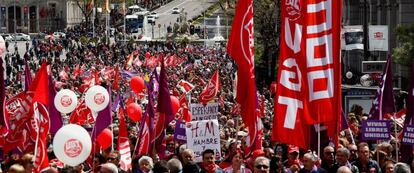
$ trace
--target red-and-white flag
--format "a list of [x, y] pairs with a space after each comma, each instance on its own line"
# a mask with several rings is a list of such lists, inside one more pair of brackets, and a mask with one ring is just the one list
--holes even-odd
[[119, 131], [117, 148], [118, 148], [120, 155], [120, 162], [119, 160], [120, 168], [123, 170], [127, 172], [128, 170], [132, 168], [131, 161], [132, 161], [130, 147], [127, 128], [125, 121], [124, 111], [122, 107], [121, 106], [118, 110], [118, 116], [120, 125], [119, 126]]
[[78, 104], [74, 111], [72, 113], [70, 117], [69, 122], [71, 124], [75, 124], [79, 125], [90, 124], [94, 122], [95, 121], [91, 111], [86, 105], [84, 100], [82, 99], [80, 99]]
[[46, 139], [49, 132], [50, 124], [50, 120], [48, 111], [45, 105], [49, 104], [49, 86], [46, 61], [45, 63], [44, 61], [34, 80], [28, 91], [28, 94], [33, 95], [33, 108], [34, 114], [31, 129], [33, 131], [37, 134], [36, 138], [36, 142], [34, 156], [34, 172], [38, 173], [45, 169], [49, 167], [49, 162], [47, 152], [47, 143]]
[[208, 83], [206, 87], [205, 87], [200, 95], [199, 100], [200, 103], [205, 104], [206, 104], [215, 98], [217, 94], [220, 89], [220, 81], [218, 73], [218, 70], [216, 70]]
[[[309, 147], [309, 125], [319, 123], [336, 124], [341, 115], [341, 85], [340, 52], [341, 8], [342, 3], [341, 0], [336, 1], [328, 0], [315, 1], [305, 0], [296, 1], [286, 0], [281, 0], [281, 31], [280, 50], [277, 87], [274, 108], [275, 116], [273, 122], [272, 140], [295, 145], [305, 149]], [[337, 129], [328, 128], [328, 132], [331, 137], [335, 138]]]
[[184, 80], [180, 80], [177, 85], [177, 86], [181, 91], [185, 93], [189, 92], [194, 89], [195, 86], [189, 82]]
[[66, 72], [64, 68], [60, 73], [59, 71], [59, 76], [61, 80], [68, 80], [69, 78], [69, 76]]
[[237, 80], [237, 93], [236, 100], [240, 105], [242, 119], [249, 131], [248, 144], [251, 150], [261, 149], [259, 136], [261, 129], [260, 120], [256, 112], [258, 107], [257, 93], [255, 80], [254, 61], [254, 43], [253, 10], [253, 0], [239, 0], [237, 6], [234, 19], [233, 21], [231, 34], [228, 41], [227, 50], [238, 66], [238, 72], [237, 76], [243, 77], [243, 80]]

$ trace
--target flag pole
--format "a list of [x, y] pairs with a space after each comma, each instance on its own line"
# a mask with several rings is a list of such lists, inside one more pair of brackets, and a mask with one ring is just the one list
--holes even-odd
[[394, 128], [395, 136], [396, 142], [395, 140], [396, 146], [395, 144], [396, 150], [396, 162], [400, 161], [399, 160], [399, 155], [398, 140], [398, 136], [397, 131], [398, 125], [396, 121], [396, 114], [394, 111], [393, 115], [394, 121]]
[[321, 148], [320, 150], [321, 144], [321, 137], [320, 133], [321, 129], [319, 128], [321, 128], [320, 124], [321, 123], [317, 124], [318, 129], [317, 138], [318, 138], [317, 141], [318, 139], [318, 144], [317, 151], [319, 158], [321, 155], [320, 156], [321, 153]]

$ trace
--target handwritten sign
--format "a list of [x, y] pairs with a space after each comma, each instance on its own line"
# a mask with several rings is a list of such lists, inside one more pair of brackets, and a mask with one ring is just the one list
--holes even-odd
[[367, 120], [362, 122], [362, 130], [361, 128], [362, 134], [362, 139], [365, 140], [386, 140], [390, 139], [390, 125], [389, 121], [385, 120]]
[[209, 103], [205, 106], [202, 104], [192, 104], [190, 105], [190, 109], [192, 116], [192, 121], [207, 120], [217, 119], [218, 111], [219, 106], [218, 103]]
[[206, 149], [210, 149], [214, 150], [217, 162], [220, 158], [221, 157], [220, 140], [220, 136], [219, 125], [218, 120], [202, 120], [200, 121], [193, 121], [189, 123], [187, 123], [186, 131], [187, 141], [187, 146], [188, 148], [193, 150], [194, 152], [194, 161], [199, 162], [203, 161], [202, 160], [202, 152], [206, 150]]
[[181, 143], [185, 143], [187, 142], [186, 135], [186, 130], [185, 123], [181, 121], [177, 121], [175, 127], [176, 125], [174, 133], [174, 140], [179, 142]]
[[407, 125], [404, 127], [403, 134], [402, 143], [408, 145], [414, 145], [414, 126], [412, 125]]

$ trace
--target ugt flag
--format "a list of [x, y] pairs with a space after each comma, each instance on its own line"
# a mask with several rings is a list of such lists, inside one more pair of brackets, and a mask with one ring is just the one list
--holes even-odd
[[[341, 113], [341, 76], [340, 51], [341, 7], [342, 3], [341, 0], [322, 0], [318, 1], [304, 0], [281, 0], [281, 31], [280, 48], [277, 89], [274, 106], [275, 117], [273, 121], [274, 127], [272, 133], [272, 140], [285, 143], [296, 145], [303, 148], [309, 148], [308, 125], [322, 123], [336, 123]], [[332, 129], [328, 128], [329, 136], [334, 138], [336, 134], [337, 128]]]

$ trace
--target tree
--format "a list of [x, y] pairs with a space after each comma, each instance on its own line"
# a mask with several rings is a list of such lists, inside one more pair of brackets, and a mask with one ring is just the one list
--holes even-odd
[[254, 1], [254, 15], [255, 37], [255, 53], [257, 77], [258, 81], [263, 81], [266, 83], [258, 83], [261, 85], [268, 86], [271, 82], [275, 80], [276, 72], [276, 67], [279, 49], [279, 33], [280, 29], [278, 29], [279, 7], [279, 1], [271, 0], [263, 0], [257, 1]]
[[400, 46], [394, 49], [393, 55], [395, 59], [395, 62], [401, 65], [410, 67], [414, 60], [414, 24], [407, 24], [405, 25], [399, 25], [395, 30], [396, 35], [399, 42], [400, 42]]
[[[257, 81], [262, 81], [265, 83], [259, 83], [259, 86], [266, 86], [275, 80], [276, 72], [276, 67], [278, 55], [279, 36], [280, 30], [278, 28], [280, 24], [278, 17], [280, 16], [279, 11], [279, 1], [271, 0], [253, 0], [254, 17], [255, 47], [255, 63], [256, 75]], [[237, 0], [219, 0], [218, 2], [221, 8], [224, 12], [228, 18], [232, 19], [234, 17], [235, 9], [237, 5]]]
[[90, 18], [93, 11], [94, 5], [96, 4], [95, 1], [97, 0], [73, 0], [75, 1], [77, 5], [80, 9], [85, 19], [85, 22], [87, 26], [87, 28], [90, 22]]

